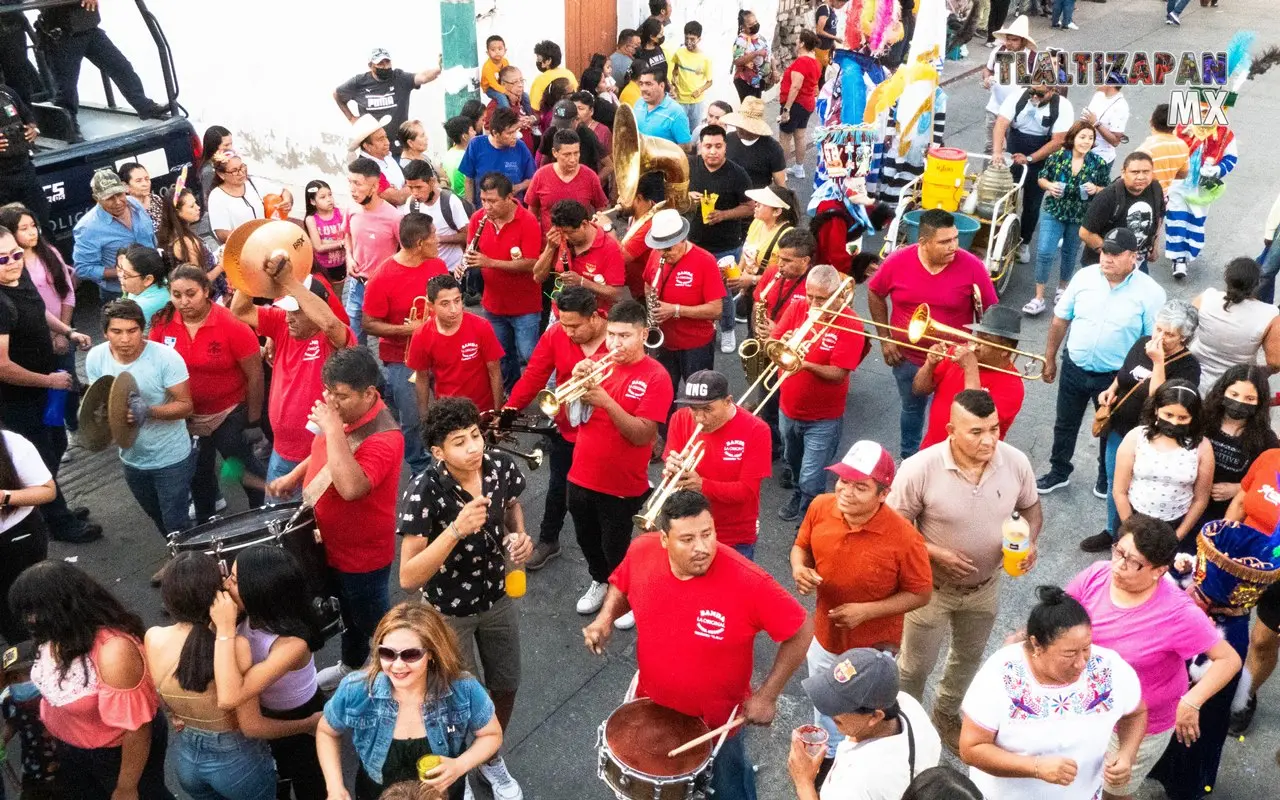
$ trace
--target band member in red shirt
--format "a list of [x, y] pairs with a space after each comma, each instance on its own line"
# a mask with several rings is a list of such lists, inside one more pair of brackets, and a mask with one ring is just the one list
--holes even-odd
[[686, 381], [683, 394], [675, 403], [684, 406], [672, 415], [669, 423], [664, 474], [673, 474], [678, 467], [679, 455], [693, 436], [696, 426], [703, 426], [696, 439], [706, 448], [699, 466], [683, 476], [678, 488], [699, 491], [709, 499], [716, 524], [718, 541], [730, 546], [749, 559], [753, 558], [758, 531], [761, 480], [771, 475], [768, 425], [736, 405], [730, 393], [728, 379], [719, 372], [707, 370], [695, 373]]
[[[660, 705], [703, 720], [711, 729], [725, 724], [733, 715], [744, 716], [749, 724], [768, 725], [775, 719], [777, 699], [790, 677], [804, 660], [813, 635], [813, 622], [799, 602], [765, 571], [718, 541], [709, 501], [696, 491], [677, 491], [668, 499], [658, 519], [660, 532], [639, 536], [611, 577], [606, 601], [598, 616], [583, 632], [588, 650], [602, 655], [615, 621], [624, 614], [635, 614], [639, 676], [636, 692]], [[726, 739], [717, 756], [710, 786], [716, 798], [756, 798], [754, 769], [746, 753], [744, 728], [737, 728]], [[761, 630], [780, 645], [768, 675], [754, 692], [751, 687], [755, 638]]]
[[403, 433], [378, 393], [379, 367], [374, 355], [361, 346], [336, 351], [323, 366], [324, 399], [315, 404], [308, 419], [320, 429], [313, 442], [310, 454], [292, 472], [272, 482], [267, 489], [274, 496], [286, 496], [302, 485], [304, 497], [314, 501], [315, 522], [323, 537], [331, 590], [339, 598], [344, 629], [341, 639], [341, 661], [316, 675], [321, 688], [331, 692], [346, 674], [365, 665], [370, 654], [370, 642], [378, 623], [390, 608], [388, 582], [395, 551], [397, 493], [404, 452]]
[[[624, 253], [626, 284], [633, 298], [639, 300], [643, 299], [644, 273], [651, 251], [645, 241], [657, 206], [665, 200], [665, 179], [663, 173], [656, 171], [644, 173], [639, 179], [632, 207], [632, 217], [620, 240], [620, 245]], [[604, 219], [597, 216], [597, 223]]]
[[533, 279], [532, 271], [537, 255], [542, 251], [543, 239], [537, 218], [516, 201], [510, 179], [497, 172], [482, 176], [480, 183], [480, 197], [482, 208], [473, 215], [468, 227], [468, 241], [477, 244], [469, 248], [463, 259], [468, 268], [480, 268], [484, 285], [481, 303], [485, 317], [491, 324], [503, 348], [502, 374], [504, 388], [509, 390], [518, 378], [522, 365], [527, 362], [539, 337], [542, 302], [542, 286]]
[[999, 418], [1000, 438], [1004, 439], [1023, 403], [1025, 392], [1024, 379], [998, 370], [1019, 371], [1010, 357], [1010, 352], [999, 347], [1016, 348], [1020, 334], [1020, 313], [1012, 308], [996, 305], [987, 309], [980, 323], [966, 325], [982, 343], [954, 348], [954, 358], [945, 358], [946, 348], [940, 344], [934, 346], [913, 381], [913, 392], [918, 395], [934, 395], [930, 408], [926, 433], [921, 445], [923, 449], [948, 438], [947, 428], [952, 402], [958, 393], [967, 389], [986, 389], [995, 403]]
[[652, 250], [645, 273], [646, 293], [657, 298], [652, 314], [664, 336], [664, 344], [655, 351], [655, 357], [666, 370], [674, 387], [696, 371], [712, 369], [714, 365], [716, 323], [721, 317], [726, 290], [713, 254], [687, 241], [691, 223], [674, 209], [664, 209], [655, 215], [645, 242]]
[[[568, 509], [593, 582], [576, 605], [579, 614], [592, 614], [598, 611], [605, 597], [609, 576], [626, 555], [631, 539], [634, 515], [638, 513], [650, 491], [647, 469], [659, 424], [665, 422], [674, 396], [669, 376], [658, 362], [644, 353], [648, 331], [645, 308], [635, 301], [625, 301], [613, 306], [608, 317], [605, 348], [614, 361], [611, 374], [583, 396], [585, 421], [580, 426], [568, 482]], [[597, 365], [595, 360], [584, 359], [573, 370], [574, 377], [588, 375]]]
[[[598, 359], [606, 353], [606, 319], [597, 312], [596, 296], [584, 286], [573, 286], [564, 290], [558, 301], [560, 316], [544, 333], [521, 377], [513, 389], [506, 406], [513, 409], [524, 409], [548, 383], [554, 373], [557, 386], [569, 380], [575, 367], [585, 359]], [[557, 433], [550, 437], [549, 480], [538, 541], [526, 566], [527, 570], [537, 570], [560, 554], [559, 538], [567, 511], [567, 485], [583, 409], [582, 403], [564, 404], [555, 418]]]
[[419, 437], [419, 416], [415, 389], [410, 380], [412, 373], [405, 363], [406, 351], [411, 337], [426, 321], [428, 313], [427, 284], [433, 277], [448, 274], [447, 266], [439, 257], [439, 244], [436, 230], [430, 215], [410, 211], [399, 224], [400, 249], [381, 263], [366, 285], [363, 309], [363, 331], [379, 337], [379, 357], [382, 361], [390, 405], [398, 418], [405, 438], [406, 458], [413, 473], [417, 474], [427, 467], [430, 459]]
[[500, 408], [503, 394], [500, 364], [504, 351], [488, 321], [465, 310], [461, 286], [453, 276], [447, 274], [434, 277], [427, 284], [428, 320], [411, 339], [405, 361], [407, 368], [413, 370], [418, 414], [420, 419], [434, 396], [461, 396], [470, 398], [482, 412]]
[[[780, 430], [784, 446], [784, 457], [795, 478], [791, 499], [776, 513], [784, 521], [796, 521], [802, 518], [813, 498], [826, 491], [826, 466], [834, 461], [842, 433], [850, 375], [867, 353], [867, 339], [859, 333], [831, 328], [822, 333], [807, 353], [800, 369], [784, 379], [780, 389]], [[818, 265], [811, 270], [806, 281], [806, 303], [793, 303], [773, 330], [773, 337], [781, 339], [804, 323], [810, 311], [823, 305], [840, 287], [843, 277], [831, 265]], [[861, 328], [860, 324], [843, 318], [835, 322], [845, 328]], [[846, 309], [842, 303], [836, 310]]]
[[618, 243], [595, 224], [588, 208], [575, 200], [562, 200], [553, 206], [550, 213], [551, 226], [548, 232], [545, 246], [534, 267], [534, 279], [550, 293], [555, 285], [547, 286], [548, 277], [553, 275], [565, 288], [579, 286], [587, 288], [596, 298], [599, 309], [606, 314], [613, 303], [624, 297], [625, 270], [622, 252]]

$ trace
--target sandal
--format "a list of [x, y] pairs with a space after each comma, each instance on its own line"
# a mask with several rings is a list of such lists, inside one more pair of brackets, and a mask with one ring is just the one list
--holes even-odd
[[1043, 298], [1034, 297], [1022, 307], [1022, 313], [1031, 316], [1036, 316], [1042, 313], [1046, 308], [1046, 304]]

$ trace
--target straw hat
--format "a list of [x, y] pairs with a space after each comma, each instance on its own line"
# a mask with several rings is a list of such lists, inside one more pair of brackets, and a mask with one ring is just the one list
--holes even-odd
[[786, 209], [790, 208], [789, 204], [784, 201], [780, 198], [768, 187], [763, 188], [748, 190], [745, 194], [747, 198], [766, 206], [777, 209]]
[[1036, 42], [1031, 36], [1029, 30], [1029, 18], [1025, 15], [1020, 15], [1007, 27], [994, 31], [993, 35], [998, 36], [1016, 36], [1021, 38], [1027, 42], [1032, 49], [1036, 48]]
[[384, 128], [391, 120], [391, 116], [387, 115], [376, 119], [368, 114], [363, 114], [352, 123], [349, 145], [349, 151], [358, 151], [365, 140], [379, 129]]
[[742, 100], [737, 111], [728, 113], [722, 116], [721, 121], [722, 125], [731, 126], [739, 130], [758, 136], [772, 136], [772, 129], [765, 119], [765, 105], [762, 99], [750, 96]]
[[650, 249], [663, 250], [673, 247], [686, 239], [690, 230], [689, 220], [684, 217], [675, 209], [663, 209], [653, 216], [650, 229], [645, 238], [645, 243]]

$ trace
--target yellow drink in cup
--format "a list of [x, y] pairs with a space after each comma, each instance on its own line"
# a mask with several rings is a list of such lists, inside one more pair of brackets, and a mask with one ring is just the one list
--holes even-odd
[[701, 198], [700, 205], [703, 224], [709, 223], [709, 215], [716, 210], [716, 205], [718, 201], [718, 193], [702, 193]]
[[1018, 577], [1026, 573], [1025, 563], [1030, 545], [1030, 529], [1028, 523], [1015, 511], [1002, 525], [1003, 542], [1002, 546], [1003, 556], [1003, 567], [1008, 574], [1013, 577]]
[[441, 766], [442, 762], [442, 757], [434, 754], [429, 754], [421, 757], [416, 764], [418, 776], [420, 780], [425, 780], [429, 773]]

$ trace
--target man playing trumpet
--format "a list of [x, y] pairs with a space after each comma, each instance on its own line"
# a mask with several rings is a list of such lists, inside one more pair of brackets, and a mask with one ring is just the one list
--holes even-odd
[[449, 274], [446, 265], [439, 257], [439, 244], [432, 218], [426, 214], [411, 211], [399, 223], [400, 250], [380, 264], [366, 285], [363, 309], [362, 327], [365, 332], [379, 337], [379, 354], [387, 387], [387, 398], [399, 421], [405, 441], [406, 459], [414, 473], [421, 472], [430, 462], [418, 434], [419, 412], [410, 370], [405, 362], [410, 337], [424, 324], [428, 308], [426, 300], [428, 282], [435, 276]]
[[691, 374], [677, 403], [683, 407], [673, 414], [669, 423], [664, 476], [670, 476], [679, 469], [681, 454], [695, 434], [703, 449], [703, 456], [697, 467], [683, 473], [675, 488], [699, 491], [709, 500], [716, 523], [718, 541], [733, 548], [749, 559], [753, 559], [758, 530], [761, 480], [771, 475], [769, 428], [762, 420], [738, 407], [730, 393], [728, 379], [718, 371], [706, 370]]

